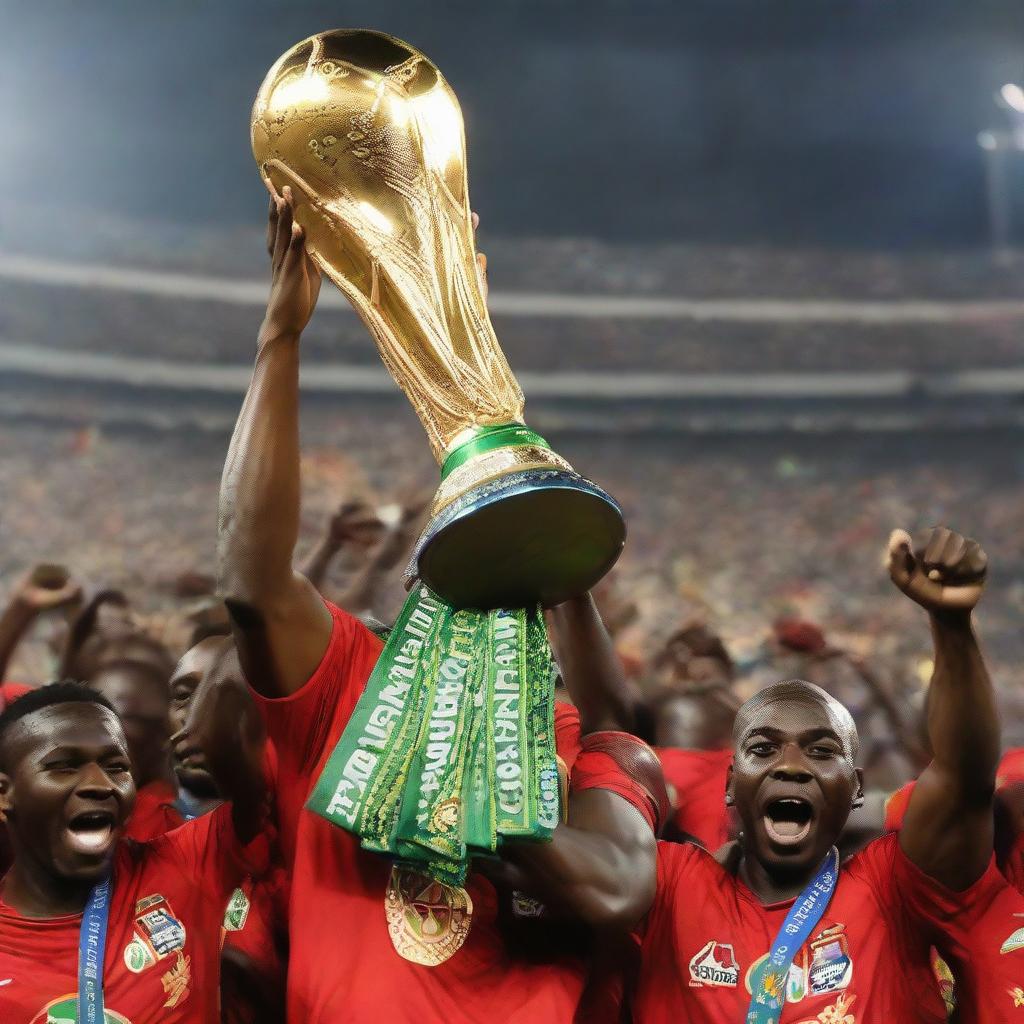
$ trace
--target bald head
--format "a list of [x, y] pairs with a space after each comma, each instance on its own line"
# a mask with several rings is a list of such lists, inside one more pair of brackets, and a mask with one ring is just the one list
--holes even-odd
[[856, 759], [859, 747], [859, 739], [855, 723], [847, 708], [819, 686], [802, 680], [785, 680], [764, 687], [747, 700], [737, 712], [733, 732], [734, 747], [739, 748], [748, 732], [763, 725], [785, 709], [791, 710], [802, 705], [819, 709], [824, 712], [833, 730], [843, 743], [844, 749], [851, 761]]

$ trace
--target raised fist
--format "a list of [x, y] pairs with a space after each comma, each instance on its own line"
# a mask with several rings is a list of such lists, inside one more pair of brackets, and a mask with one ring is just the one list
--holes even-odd
[[888, 551], [888, 569], [894, 584], [909, 597], [932, 614], [953, 612], [968, 613], [975, 607], [983, 592], [987, 571], [987, 555], [978, 543], [943, 527], [935, 527], [921, 535], [916, 545], [906, 531], [896, 529], [890, 537]]
[[81, 587], [69, 574], [63, 566], [48, 564], [41, 564], [36, 566], [16, 584], [13, 595], [13, 599], [36, 614], [61, 607], [81, 598]]

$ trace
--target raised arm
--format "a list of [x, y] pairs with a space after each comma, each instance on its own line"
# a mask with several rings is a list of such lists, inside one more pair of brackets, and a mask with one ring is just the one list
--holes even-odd
[[[668, 803], [658, 758], [645, 743], [621, 731], [628, 714], [622, 701], [622, 676], [615, 653], [589, 594], [555, 608], [552, 619], [563, 679], [581, 715], [582, 748], [570, 778], [567, 822], [558, 826], [550, 843], [510, 845], [505, 856], [523, 872], [523, 885], [553, 907], [600, 929], [628, 929], [645, 915], [653, 899], [656, 877], [656, 826]], [[655, 828], [633, 802], [645, 805]], [[630, 796], [605, 787], [628, 788]]]
[[993, 689], [972, 625], [971, 614], [982, 593], [987, 569], [987, 556], [977, 543], [947, 529], [935, 527], [915, 549], [905, 531], [894, 531], [889, 546], [889, 572], [896, 586], [929, 613], [935, 649], [934, 670], [930, 688], [927, 723], [933, 758], [914, 789], [900, 834], [900, 845], [910, 860], [931, 877], [957, 892], [970, 886], [984, 873], [993, 852], [993, 796], [1000, 749], [999, 724]]
[[12, 591], [7, 605], [0, 614], [0, 682], [4, 681], [10, 660], [21, 641], [38, 617], [45, 612], [70, 604], [81, 597], [81, 589], [62, 566], [51, 565], [38, 565], [18, 581]]
[[230, 611], [240, 662], [253, 688], [268, 696], [285, 696], [298, 690], [314, 671], [328, 646], [332, 627], [331, 616], [317, 590], [292, 565], [299, 527], [300, 495], [298, 392], [300, 336], [314, 309], [320, 286], [320, 272], [306, 251], [302, 229], [293, 222], [293, 200], [287, 188], [283, 197], [272, 196], [268, 232], [273, 278], [266, 316], [259, 332], [255, 368], [230, 444], [221, 483], [218, 538], [219, 589]]
[[552, 645], [563, 682], [580, 715], [581, 730], [584, 735], [603, 730], [635, 731], [637, 711], [643, 701], [637, 686], [626, 678], [608, 632], [605, 627], [592, 596], [588, 593], [552, 608], [548, 614]]
[[329, 519], [321, 536], [309, 553], [300, 568], [301, 573], [322, 593], [330, 565], [343, 549], [350, 546], [365, 548], [375, 543], [381, 535], [382, 524], [363, 501], [345, 501]]
[[190, 701], [184, 727], [199, 745], [219, 792], [232, 806], [232, 818], [237, 836], [244, 845], [252, 840], [263, 827], [266, 815], [266, 782], [263, 772], [264, 733], [261, 720], [242, 674], [234, 645], [230, 638], [224, 638], [208, 672], [203, 676]]

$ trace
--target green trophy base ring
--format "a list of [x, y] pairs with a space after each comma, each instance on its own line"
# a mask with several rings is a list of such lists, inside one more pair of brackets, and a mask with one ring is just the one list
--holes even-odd
[[454, 608], [519, 608], [541, 603], [547, 608], [591, 589], [617, 561], [625, 541], [625, 524], [620, 506], [600, 487], [574, 473], [544, 469], [527, 469], [494, 479], [469, 490], [440, 512], [427, 526], [416, 544], [406, 578], [417, 574], [426, 586]]

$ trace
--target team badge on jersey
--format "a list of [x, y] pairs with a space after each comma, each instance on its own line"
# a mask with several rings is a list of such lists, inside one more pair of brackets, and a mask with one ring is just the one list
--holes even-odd
[[840, 924], [823, 930], [811, 943], [812, 958], [808, 971], [808, 986], [811, 995], [820, 995], [846, 989], [852, 979], [853, 966], [844, 925]]
[[[1007, 954], [1018, 950], [1024, 947], [1024, 928], [1018, 928], [1004, 941], [1000, 949], [1000, 954]], [[1020, 917], [1024, 915], [1015, 914], [1014, 917]]]
[[[792, 961], [786, 981], [786, 1004], [794, 1004], [803, 1000], [844, 990], [851, 984], [853, 975], [853, 964], [844, 925], [836, 924], [825, 928], [799, 950]], [[746, 991], [751, 992], [752, 979], [757, 968], [767, 958], [767, 953], [752, 963], [745, 975]], [[844, 1021], [842, 1015], [835, 1020]]]
[[250, 901], [241, 888], [236, 888], [231, 897], [227, 906], [223, 922], [224, 931], [239, 931], [243, 929], [251, 907]]
[[448, 960], [460, 949], [469, 933], [473, 908], [472, 901], [466, 889], [446, 885], [396, 865], [392, 870], [385, 899], [385, 909], [389, 935], [396, 951], [405, 959], [426, 966], [436, 966]]
[[130, 972], [138, 974], [153, 966], [157, 962], [155, 957], [148, 945], [136, 937], [125, 948], [123, 957], [125, 965]]
[[[138, 901], [135, 908], [135, 921], [133, 943], [138, 942], [151, 954], [154, 962], [161, 960], [183, 949], [186, 942], [186, 931], [182, 923], [174, 916], [172, 908], [162, 895], [155, 894]], [[127, 966], [129, 953], [126, 948], [125, 959]], [[140, 967], [141, 971], [152, 964]]]
[[690, 978], [689, 987], [737, 987], [739, 979], [739, 968], [732, 945], [711, 940], [691, 960], [689, 964]]
[[[33, 1018], [30, 1024], [77, 1024], [77, 995], [68, 995], [59, 998], [49, 1003]], [[115, 1012], [105, 1008], [104, 1013], [104, 1024], [133, 1024], [129, 1019]]]

